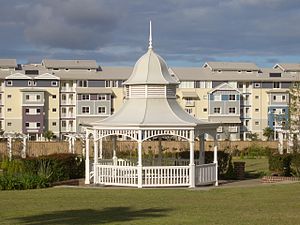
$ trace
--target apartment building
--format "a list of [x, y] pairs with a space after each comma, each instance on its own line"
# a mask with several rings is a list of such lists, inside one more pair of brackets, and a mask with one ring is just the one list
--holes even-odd
[[[0, 127], [7, 132], [18, 132], [27, 134], [34, 140], [42, 140], [44, 131], [51, 130], [58, 138], [63, 138], [66, 134], [82, 132], [80, 124], [104, 119], [120, 109], [124, 101], [124, 95], [123, 82], [128, 79], [132, 71], [132, 67], [99, 67], [95, 60], [52, 60], [46, 59], [38, 64], [18, 65], [15, 60], [0, 59]], [[260, 68], [252, 63], [218, 62], [207, 62], [202, 67], [192, 68], [169, 68], [170, 72], [174, 79], [181, 82], [176, 91], [177, 100], [186, 112], [200, 119], [218, 122], [224, 124], [218, 128], [218, 138], [222, 140], [229, 139], [234, 140], [247, 139], [251, 133], [257, 133], [259, 138], [263, 139], [263, 129], [268, 126], [275, 130], [279, 129], [288, 122], [289, 89], [293, 82], [300, 81], [300, 64], [278, 64], [271, 68]]]

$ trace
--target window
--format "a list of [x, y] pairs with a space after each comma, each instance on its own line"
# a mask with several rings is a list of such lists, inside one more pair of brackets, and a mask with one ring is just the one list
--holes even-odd
[[26, 107], [25, 112], [27, 115], [30, 111], [30, 109], [28, 108], [27, 109]]
[[285, 114], [286, 113], [286, 109], [284, 108], [282, 108], [282, 114]]
[[257, 88], [261, 87], [261, 84], [259, 83], [254, 83], [254, 87]]
[[37, 114], [40, 114], [41, 110], [40, 108], [37, 108], [36, 111]]
[[220, 114], [221, 110], [219, 107], [218, 108], [214, 108], [214, 113], [216, 114]]
[[100, 94], [99, 96], [98, 94], [98, 100], [106, 100], [106, 95], [104, 95]]
[[36, 86], [37, 84], [37, 82], [35, 81], [28, 81], [28, 86]]
[[269, 73], [269, 77], [281, 77], [281, 73]]
[[88, 94], [82, 94], [82, 100], [90, 100], [90, 95]]
[[13, 81], [12, 80], [8, 80], [10, 81], [7, 81], [7, 86], [12, 86], [13, 85]]
[[51, 86], [58, 86], [58, 82], [56, 81], [51, 81]]
[[30, 125], [29, 121], [28, 123], [27, 121], [25, 124], [25, 128], [26, 126], [28, 128]]
[[78, 82], [78, 86], [81, 87], [88, 87], [88, 81], [86, 80], [79, 80]]
[[8, 121], [7, 126], [12, 126], [12, 124], [13, 123], [9, 122]]
[[36, 99], [39, 100], [41, 99], [41, 96], [40, 95], [36, 95]]
[[282, 95], [282, 101], [286, 101], [286, 96], [284, 95]]
[[111, 85], [110, 81], [105, 81], [105, 87], [111, 87]]
[[101, 114], [105, 114], [106, 112], [106, 108], [104, 107], [98, 107], [98, 113]]
[[185, 111], [190, 114], [192, 114], [193, 113], [192, 108], [185, 108]]
[[259, 112], [259, 108], [255, 108], [255, 112]]
[[236, 108], [234, 107], [230, 107], [229, 110], [230, 115], [231, 114], [235, 114], [236, 112]]
[[221, 101], [221, 95], [217, 94], [219, 95], [214, 95], [214, 100], [217, 101]]
[[56, 126], [56, 122], [52, 122], [52, 126]]
[[85, 114], [89, 114], [90, 112], [90, 108], [88, 106], [84, 106], [83, 108], [82, 106], [82, 113]]
[[56, 99], [56, 95], [52, 95], [52, 99]]
[[57, 111], [56, 108], [52, 108], [52, 112], [56, 112]]
[[277, 99], [276, 95], [274, 95], [273, 98], [274, 101], [278, 100]]
[[37, 122], [36, 125], [37, 128], [41, 127], [40, 126], [40, 122]]
[[245, 71], [248, 73], [252, 73], [254, 71], [249, 70]]
[[7, 112], [11, 112], [13, 110], [11, 108], [7, 108]]
[[259, 99], [259, 96], [257, 95], [256, 94], [255, 99]]
[[207, 108], [203, 108], [203, 112], [207, 112]]
[[259, 121], [255, 121], [255, 125], [258, 126], [259, 125]]
[[273, 84], [273, 88], [280, 88], [281, 84], [280, 86], [280, 82], [274, 82]]
[[230, 102], [231, 101], [235, 101], [236, 99], [236, 95], [234, 95], [230, 94], [229, 97]]
[[30, 99], [30, 95], [25, 95], [26, 100], [29, 100]]
[[62, 127], [66, 127], [66, 121], [62, 121], [61, 124]]

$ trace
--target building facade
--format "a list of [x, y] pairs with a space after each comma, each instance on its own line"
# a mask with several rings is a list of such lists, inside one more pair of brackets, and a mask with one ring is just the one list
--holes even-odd
[[[6, 132], [14, 132], [28, 134], [32, 140], [43, 140], [43, 135], [45, 131], [51, 130], [57, 138], [63, 138], [66, 134], [83, 132], [80, 123], [89, 123], [104, 119], [116, 112], [123, 105], [125, 98], [123, 83], [130, 75], [133, 68], [129, 67], [101, 67], [93, 60], [44, 60], [39, 64], [29, 64], [23, 65], [17, 64], [16, 60], [6, 59], [0, 59], [0, 128]], [[263, 128], [270, 127], [275, 131], [286, 125], [289, 115], [289, 90], [292, 84], [300, 81], [300, 64], [278, 64], [271, 68], [259, 68], [254, 63], [208, 62], [201, 67], [195, 68], [169, 68], [170, 74], [180, 83], [176, 90], [177, 101], [185, 111], [199, 119], [223, 123], [218, 129], [218, 139], [245, 140], [255, 133], [261, 139], [266, 139], [263, 135]]]

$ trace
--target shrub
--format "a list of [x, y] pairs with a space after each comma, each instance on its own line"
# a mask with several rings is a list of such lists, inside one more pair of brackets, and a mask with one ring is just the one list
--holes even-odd
[[42, 188], [49, 187], [50, 185], [49, 181], [47, 179], [37, 175], [27, 174], [5, 174], [2, 176], [0, 176], [0, 190], [20, 190], [27, 189]]
[[300, 153], [297, 153], [293, 154], [293, 156], [291, 162], [291, 171], [293, 176], [295, 176], [300, 177]]
[[[222, 177], [227, 171], [229, 163], [231, 157], [230, 154], [223, 151], [218, 151], [218, 171], [220, 176]], [[206, 151], [205, 154], [205, 163], [213, 163], [214, 153], [213, 151]], [[179, 157], [185, 159], [189, 159], [190, 155], [190, 152], [188, 151], [181, 151], [183, 152], [179, 152], [178, 155]], [[196, 160], [199, 156], [199, 151], [195, 151], [195, 158]]]
[[284, 155], [276, 154], [270, 154], [269, 157], [269, 170], [274, 173], [281, 176], [291, 176], [291, 165], [292, 155], [290, 154], [282, 154]]

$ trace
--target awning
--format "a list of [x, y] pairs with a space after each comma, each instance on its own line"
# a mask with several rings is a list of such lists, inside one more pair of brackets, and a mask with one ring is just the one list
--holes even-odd
[[198, 94], [194, 91], [183, 91], [182, 94], [182, 98], [199, 98]]

